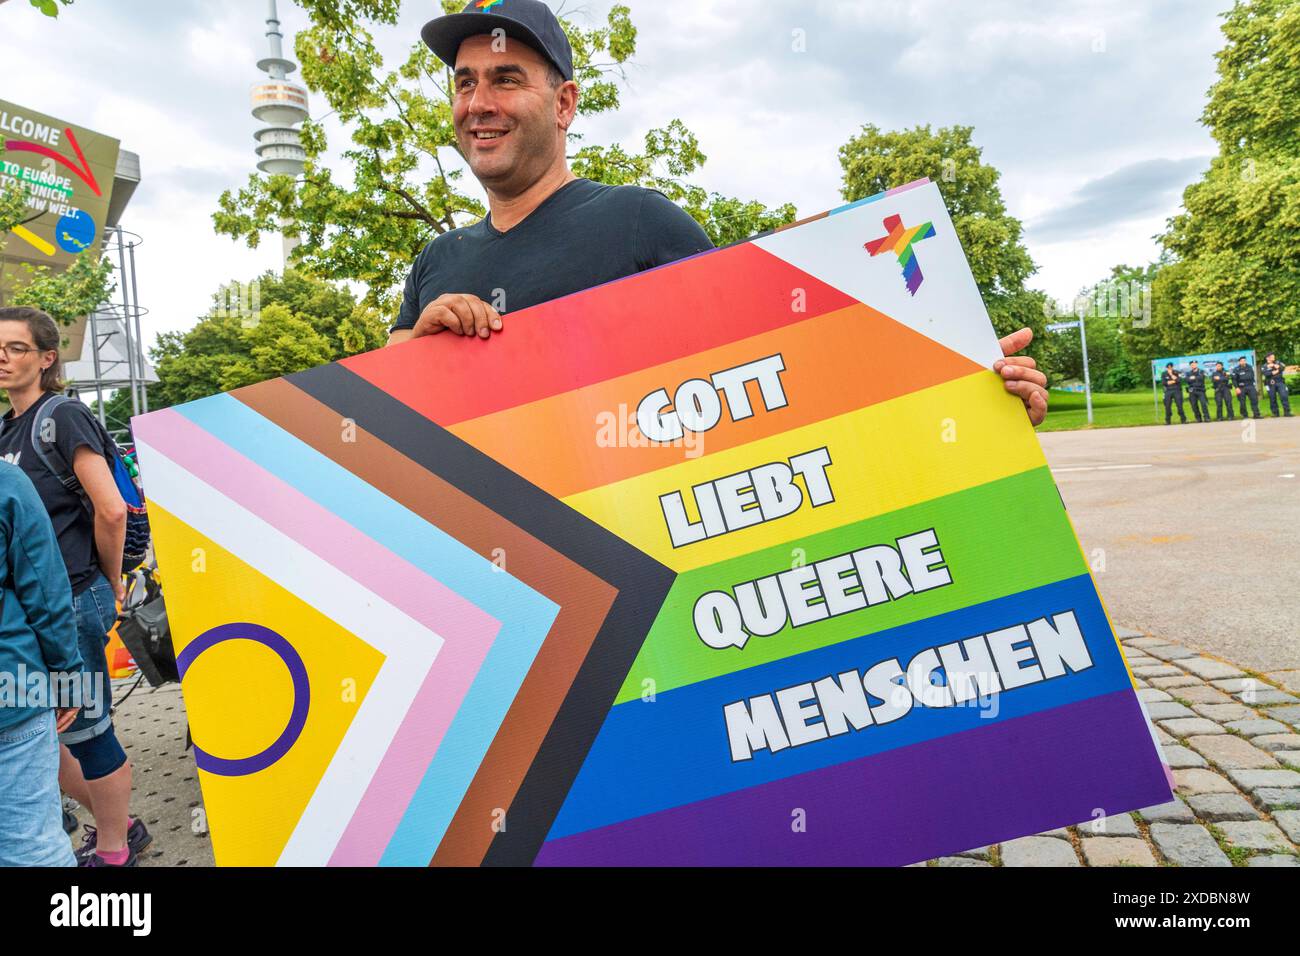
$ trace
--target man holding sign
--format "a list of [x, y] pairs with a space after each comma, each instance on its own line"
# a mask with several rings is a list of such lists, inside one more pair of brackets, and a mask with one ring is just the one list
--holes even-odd
[[[444, 331], [485, 339], [502, 330], [506, 308], [517, 311], [712, 249], [710, 239], [689, 215], [657, 191], [628, 186], [611, 187], [573, 176], [566, 159], [567, 132], [576, 115], [579, 89], [573, 78], [572, 49], [557, 18], [541, 0], [503, 0], [487, 12], [471, 1], [462, 13], [438, 18], [423, 27], [424, 42], [454, 70], [453, 118], [460, 151], [488, 195], [490, 214], [482, 221], [435, 237], [418, 257], [407, 280], [400, 315], [390, 334], [389, 345]], [[1000, 341], [1005, 360], [995, 363], [1008, 391], [1021, 398], [1034, 425], [1042, 422], [1048, 406], [1047, 380], [1030, 357], [1013, 355], [1030, 344], [1033, 332], [1024, 328]]]

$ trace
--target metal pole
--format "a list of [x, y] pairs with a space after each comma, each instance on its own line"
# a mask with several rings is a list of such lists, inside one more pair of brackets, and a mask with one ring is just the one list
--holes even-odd
[[141, 313], [139, 302], [134, 252], [136, 243], [132, 242], [129, 248], [129, 255], [131, 266], [132, 297], [135, 303], [135, 339], [138, 359], [136, 367], [139, 380], [139, 387], [141, 412], [148, 412], [146, 368], [142, 334], [140, 322]]
[[98, 414], [101, 424], [106, 426], [106, 420], [104, 410], [104, 402], [99, 351], [99, 344], [97, 319], [98, 307], [90, 312], [89, 320], [92, 342], [92, 359], [95, 377], [95, 385], [97, 397]]
[[[120, 268], [119, 277], [119, 283], [122, 295], [122, 312], [124, 325], [128, 322], [131, 310], [128, 287], [125, 248], [125, 243], [122, 230], [119, 224], [115, 229], [117, 236]], [[130, 390], [132, 409], [132, 414], [136, 414], [138, 410], [138, 397], [135, 391], [134, 380], [134, 359], [130, 346], [130, 336], [128, 327], [127, 337], [128, 386]], [[101, 419], [103, 414], [101, 409]]]
[[1153, 386], [1153, 413], [1155, 421], [1158, 425], [1160, 419], [1158, 390], [1157, 379], [1157, 375], [1154, 360], [1152, 364]]
[[1093, 415], [1092, 398], [1084, 319], [1080, 317], [1078, 322], [1080, 331], [1084, 378], [1086, 404], [1087, 412], [1087, 421], [1089, 425], [1093, 425]]

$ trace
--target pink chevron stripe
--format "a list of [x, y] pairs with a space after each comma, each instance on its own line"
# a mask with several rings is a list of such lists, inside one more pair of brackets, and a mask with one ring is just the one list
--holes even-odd
[[148, 435], [139, 436], [177, 464], [345, 573], [445, 640], [331, 858], [330, 865], [376, 865], [501, 628], [500, 621], [396, 555], [178, 413], [167, 409], [150, 417]]

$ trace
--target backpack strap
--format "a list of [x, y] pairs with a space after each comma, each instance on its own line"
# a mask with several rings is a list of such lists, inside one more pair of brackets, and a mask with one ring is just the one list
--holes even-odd
[[30, 440], [31, 445], [41, 463], [51, 472], [65, 489], [80, 498], [88, 510], [90, 506], [86, 495], [70, 463], [65, 460], [55, 444], [46, 440], [42, 433], [45, 422], [49, 421], [52, 427], [57, 427], [53, 418], [53, 412], [58, 408], [68, 404], [86, 407], [67, 396], [56, 394], [45, 402], [37, 416], [33, 419]]

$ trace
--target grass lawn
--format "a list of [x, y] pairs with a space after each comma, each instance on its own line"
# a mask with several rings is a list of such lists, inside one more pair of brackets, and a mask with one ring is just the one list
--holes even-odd
[[[1150, 389], [1129, 392], [1093, 394], [1094, 428], [1155, 424], [1163, 423], [1163, 402], [1159, 405], [1157, 413]], [[1039, 431], [1071, 430], [1088, 427], [1084, 394], [1080, 392], [1069, 392], [1052, 389], [1050, 395], [1049, 412]], [[1190, 421], [1194, 419], [1189, 402], [1184, 398], [1184, 410]], [[1177, 424], [1177, 407], [1174, 406], [1174, 420]]]

